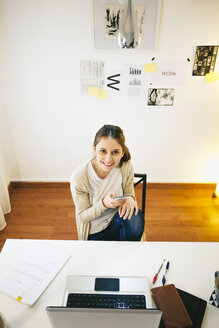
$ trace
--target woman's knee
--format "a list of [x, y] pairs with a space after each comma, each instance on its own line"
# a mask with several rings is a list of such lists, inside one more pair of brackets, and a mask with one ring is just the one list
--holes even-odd
[[134, 213], [131, 219], [132, 220], [125, 220], [125, 225], [123, 233], [128, 237], [128, 240], [140, 240], [142, 236], [144, 229], [145, 222], [143, 213], [140, 210], [136, 216]]
[[138, 210], [137, 216], [135, 213], [134, 213], [131, 219], [131, 222], [133, 219], [133, 223], [134, 225], [139, 227], [139, 228], [143, 227], [142, 228], [144, 231], [145, 220], [144, 216], [141, 210]]

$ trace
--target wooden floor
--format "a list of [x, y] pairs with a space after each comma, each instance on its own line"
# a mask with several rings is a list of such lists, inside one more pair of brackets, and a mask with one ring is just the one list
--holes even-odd
[[[194, 184], [183, 185], [177, 184], [147, 184], [146, 207], [146, 227], [145, 229], [147, 241], [190, 241], [219, 242], [219, 198], [211, 198], [215, 187], [214, 185]], [[39, 187], [12, 187], [10, 193], [12, 209], [11, 213], [6, 215], [7, 227], [2, 231], [0, 231], [0, 250], [7, 238], [44, 239], [68, 239], [73, 240], [77, 239], [77, 235], [74, 212], [74, 206], [70, 192], [69, 187], [42, 187], [40, 184]], [[141, 204], [141, 186], [136, 187], [136, 194], [138, 201], [140, 207]]]

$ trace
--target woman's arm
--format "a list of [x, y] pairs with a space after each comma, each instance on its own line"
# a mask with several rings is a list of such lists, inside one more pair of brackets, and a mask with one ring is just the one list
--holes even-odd
[[129, 162], [123, 164], [121, 168], [122, 175], [123, 181], [123, 194], [126, 195], [131, 195], [134, 199], [135, 200], [134, 182], [134, 171], [132, 165], [130, 161], [127, 161]]
[[101, 200], [94, 205], [92, 205], [91, 202], [92, 197], [88, 179], [85, 172], [79, 172], [77, 175], [72, 177], [70, 187], [71, 185], [71, 191], [76, 211], [76, 216], [78, 220], [82, 220], [84, 222], [88, 223], [97, 218], [106, 210], [106, 208], [103, 204]]
[[135, 210], [135, 215], [137, 215], [138, 211], [138, 207], [135, 195], [134, 186], [134, 171], [130, 161], [122, 165], [121, 169], [123, 177], [123, 191], [124, 195], [131, 195], [131, 197], [128, 197], [125, 201], [119, 208], [119, 214], [121, 218], [122, 216], [124, 220], [128, 218], [130, 220]]
[[118, 207], [122, 204], [123, 204], [125, 200], [124, 199], [118, 200], [114, 200], [115, 195], [116, 196], [114, 192], [108, 192], [104, 198], [96, 203], [92, 206], [90, 203], [90, 197], [89, 193], [86, 192], [77, 187], [75, 187], [74, 197], [74, 201], [76, 209], [76, 213], [77, 217], [87, 223], [97, 218], [108, 208], [114, 208]]

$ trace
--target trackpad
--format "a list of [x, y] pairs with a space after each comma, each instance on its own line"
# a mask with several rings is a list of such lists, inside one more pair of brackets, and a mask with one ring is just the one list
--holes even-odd
[[95, 288], [93, 288], [97, 291], [119, 291], [119, 287], [120, 287], [119, 283], [119, 279], [117, 278], [95, 278]]

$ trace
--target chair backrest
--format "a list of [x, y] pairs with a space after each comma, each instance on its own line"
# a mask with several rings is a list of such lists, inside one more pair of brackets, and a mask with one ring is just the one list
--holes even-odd
[[141, 209], [144, 215], [145, 215], [146, 198], [146, 188], [147, 178], [147, 174], [134, 173], [134, 177], [139, 179], [138, 181], [134, 183], [134, 187], [135, 187], [140, 183], [142, 182], [142, 207]]

